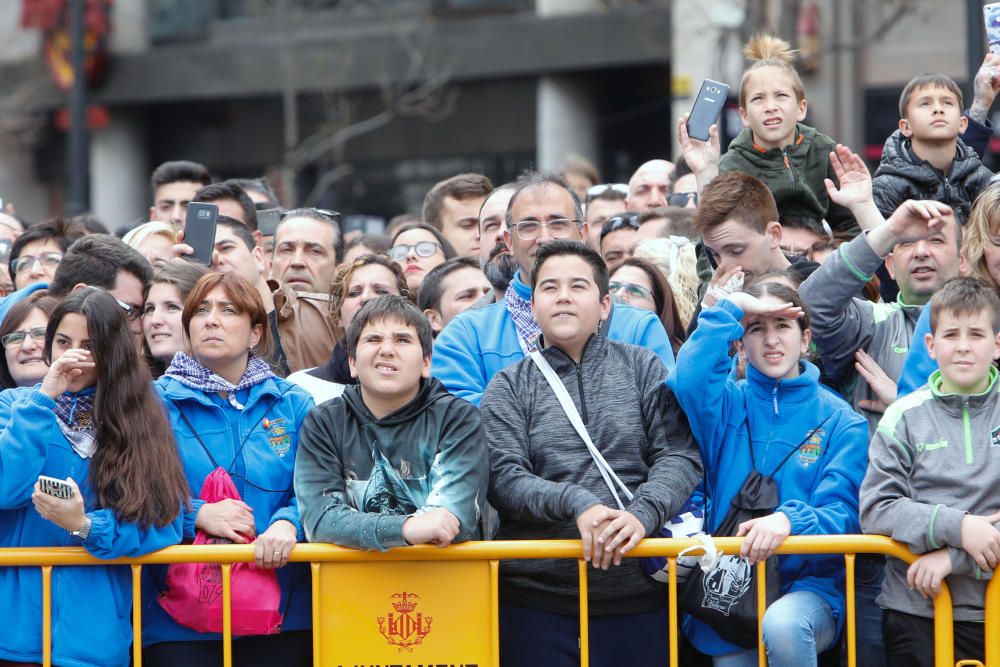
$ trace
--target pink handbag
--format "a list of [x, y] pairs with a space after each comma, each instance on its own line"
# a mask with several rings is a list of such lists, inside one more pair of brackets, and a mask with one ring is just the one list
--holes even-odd
[[[222, 633], [223, 589], [221, 563], [176, 563], [169, 565], [167, 573], [167, 590], [158, 597], [159, 604], [176, 622], [199, 632]], [[233, 635], [268, 635], [280, 632], [282, 617], [280, 606], [281, 591], [274, 571], [259, 569], [252, 563], [234, 563], [231, 569], [231, 618]], [[230, 474], [219, 466], [206, 477], [199, 497], [209, 504], [229, 498], [241, 500]], [[228, 544], [229, 540], [211, 536], [199, 530], [194, 541], [194, 545], [207, 544]]]

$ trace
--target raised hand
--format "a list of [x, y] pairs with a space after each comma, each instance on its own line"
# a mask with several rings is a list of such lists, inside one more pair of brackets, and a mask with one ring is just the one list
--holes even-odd
[[872, 188], [872, 177], [863, 159], [846, 146], [837, 143], [836, 150], [830, 153], [830, 160], [835, 174], [840, 184], [839, 190], [831, 179], [824, 179], [825, 186], [831, 201], [849, 209], [862, 204], [867, 204], [873, 201]]
[[870, 386], [876, 395], [878, 400], [859, 400], [859, 407], [874, 412], [884, 413], [886, 407], [895, 401], [897, 397], [897, 383], [890, 378], [870, 355], [861, 349], [857, 349], [855, 356], [856, 360], [855, 369]]
[[756, 315], [792, 320], [798, 319], [804, 315], [802, 307], [794, 306], [791, 302], [777, 303], [764, 301], [745, 292], [736, 292], [725, 298], [741, 309], [745, 316]]
[[945, 204], [931, 200], [907, 200], [896, 209], [886, 222], [887, 227], [894, 236], [896, 243], [914, 242], [918, 240], [925, 239], [942, 230], [948, 218], [953, 215], [953, 210]]
[[89, 350], [81, 349], [68, 349], [51, 364], [48, 371], [42, 381], [40, 391], [51, 398], [54, 399], [66, 391], [71, 383], [88, 369], [95, 367], [92, 354]]
[[679, 120], [677, 126], [677, 138], [685, 160], [691, 171], [697, 175], [710, 168], [716, 171], [721, 157], [720, 142], [716, 123], [711, 126], [709, 132], [709, 141], [707, 142], [696, 139], [689, 136], [686, 127], [687, 121], [690, 114], [685, 114]]

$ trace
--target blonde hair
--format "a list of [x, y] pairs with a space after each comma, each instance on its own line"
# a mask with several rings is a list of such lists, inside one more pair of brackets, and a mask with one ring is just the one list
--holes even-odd
[[750, 64], [743, 74], [740, 85], [739, 102], [741, 108], [745, 108], [746, 87], [749, 77], [754, 70], [765, 67], [775, 67], [786, 71], [792, 79], [792, 86], [798, 101], [805, 99], [804, 85], [798, 73], [793, 64], [797, 51], [790, 48], [788, 42], [772, 35], [758, 34], [751, 38], [742, 51]]
[[[634, 251], [634, 256], [649, 261], [664, 275], [673, 293], [680, 319], [685, 328], [689, 325], [698, 302], [698, 291], [699, 281], [697, 273], [697, 262], [694, 243], [683, 244], [683, 239], [674, 237], [647, 240], [639, 244]], [[671, 261], [676, 257], [676, 265]]]
[[964, 237], [960, 253], [967, 259], [970, 276], [977, 278], [996, 289], [1000, 289], [990, 274], [986, 264], [985, 250], [988, 244], [993, 244], [992, 237], [1000, 226], [1000, 214], [995, 213], [1000, 205], [1000, 182], [994, 182], [981, 192], [975, 201], [964, 229]]
[[157, 221], [153, 221], [142, 224], [128, 232], [122, 239], [125, 244], [133, 248], [137, 249], [152, 236], [161, 235], [170, 239], [172, 243], [176, 243], [176, 229], [172, 223]]

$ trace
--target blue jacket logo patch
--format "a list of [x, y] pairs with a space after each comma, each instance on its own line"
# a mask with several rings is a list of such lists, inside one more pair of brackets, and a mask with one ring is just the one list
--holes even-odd
[[277, 455], [282, 458], [289, 452], [291, 443], [290, 438], [286, 431], [284, 418], [279, 418], [272, 420], [264, 419], [264, 425], [267, 430], [270, 445]]
[[807, 468], [818, 460], [822, 453], [822, 444], [825, 434], [825, 430], [819, 428], [809, 439], [809, 440], [800, 447], [798, 458], [802, 465]]

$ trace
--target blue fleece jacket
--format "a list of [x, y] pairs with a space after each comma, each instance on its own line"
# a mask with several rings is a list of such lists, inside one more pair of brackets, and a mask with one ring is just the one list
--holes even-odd
[[[111, 509], [101, 509], [87, 479], [90, 460], [79, 457], [61, 431], [54, 413], [55, 402], [35, 388], [15, 388], [0, 392], [0, 548], [82, 546], [78, 539], [38, 514], [30, 498], [39, 474], [62, 479], [71, 477], [79, 484], [92, 525], [83, 547], [97, 558], [136, 557], [180, 542], [182, 530], [182, 514], [169, 526], [144, 529], [135, 524], [119, 521]], [[130, 616], [132, 601], [131, 573], [127, 567], [97, 566], [53, 567], [51, 608], [52, 663], [64, 667], [103, 667], [128, 665], [132, 634]], [[0, 597], [6, 610], [0, 628], [0, 660], [33, 663], [42, 662], [41, 572], [38, 567], [0, 568]]]
[[[252, 508], [257, 536], [277, 520], [287, 520], [297, 527], [299, 541], [305, 540], [293, 491], [293, 476], [299, 429], [314, 402], [305, 390], [275, 376], [238, 393], [237, 398], [245, 407], [240, 412], [219, 396], [190, 388], [171, 378], [162, 377], [155, 384], [167, 408], [194, 500], [184, 522], [184, 540], [191, 541], [195, 537], [194, 519], [203, 502], [197, 499], [205, 479], [215, 467], [212, 460], [229, 471], [242, 500]], [[144, 567], [143, 598], [143, 645], [173, 641], [218, 640], [222, 635], [198, 632], [176, 623], [155, 600], [157, 592], [166, 588], [166, 566]], [[301, 630], [311, 628], [311, 588], [308, 565], [290, 564], [276, 571], [282, 593], [280, 610], [285, 614], [281, 630]], [[183, 418], [182, 412], [211, 454], [211, 459]]]
[[[438, 336], [434, 344], [431, 373], [453, 394], [478, 406], [486, 387], [497, 372], [525, 358], [518, 339], [514, 323], [502, 299], [483, 308], [466, 310], [450, 322]], [[607, 335], [610, 340], [645, 347], [658, 355], [670, 373], [674, 366], [674, 357], [669, 339], [662, 324], [654, 313], [615, 302]], [[518, 272], [508, 287], [525, 299], [531, 299], [531, 288], [522, 282]]]
[[926, 305], [922, 311], [914, 329], [912, 340], [897, 387], [897, 400], [927, 384], [929, 376], [938, 368], [937, 362], [930, 357], [925, 341], [925, 335], [931, 333], [930, 322], [930, 308]]
[[[850, 534], [859, 532], [858, 492], [867, 467], [868, 431], [866, 421], [842, 399], [820, 385], [818, 368], [803, 360], [799, 377], [777, 382], [748, 365], [746, 380], [735, 382], [729, 378], [731, 363], [728, 353], [731, 343], [743, 337], [742, 310], [726, 299], [718, 306], [702, 311], [696, 331], [678, 352], [677, 371], [667, 379], [685, 412], [702, 454], [709, 505], [705, 520], [706, 532], [712, 533], [722, 522], [734, 497], [753, 467], [762, 474], [770, 474], [793, 448], [799, 449], [774, 475], [779, 491], [779, 511], [789, 518], [792, 535], [827, 534]], [[799, 590], [815, 591], [830, 604], [841, 627], [844, 615], [844, 569], [842, 556], [789, 556], [778, 556], [781, 575], [781, 594]], [[685, 622], [685, 631], [697, 649], [712, 656], [736, 652], [739, 648], [721, 639], [710, 627], [689, 617]], [[747, 425], [753, 438], [755, 460], [751, 464]], [[821, 423], [822, 427], [806, 443], [802, 440]]]

